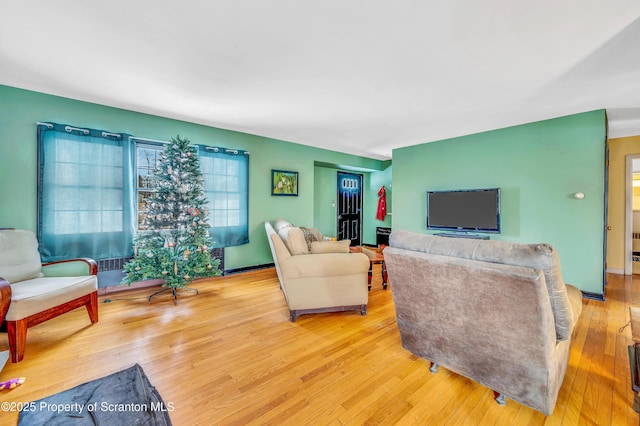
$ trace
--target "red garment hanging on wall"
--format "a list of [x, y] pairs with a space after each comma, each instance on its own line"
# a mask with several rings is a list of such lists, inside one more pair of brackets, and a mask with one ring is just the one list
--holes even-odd
[[378, 192], [379, 199], [378, 202], [378, 206], [376, 215], [376, 219], [381, 221], [385, 220], [386, 212], [386, 191], [384, 185], [383, 185]]

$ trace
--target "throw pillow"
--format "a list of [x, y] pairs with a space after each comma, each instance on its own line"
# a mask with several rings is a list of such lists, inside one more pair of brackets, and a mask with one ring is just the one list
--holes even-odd
[[343, 240], [339, 241], [315, 241], [311, 243], [311, 254], [330, 253], [349, 253], [350, 240]]
[[278, 219], [276, 220], [275, 221], [273, 227], [276, 232], [279, 233], [280, 231], [281, 230], [288, 227], [293, 227], [294, 225], [282, 219]]
[[306, 241], [309, 251], [311, 247], [311, 243], [315, 241], [319, 241], [315, 232], [313, 228], [299, 227], [302, 231]]

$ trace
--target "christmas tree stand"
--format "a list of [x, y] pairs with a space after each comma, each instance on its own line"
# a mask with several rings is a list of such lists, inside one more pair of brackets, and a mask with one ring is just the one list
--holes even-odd
[[173, 295], [174, 302], [177, 306], [177, 290], [193, 292], [197, 295], [200, 293], [197, 289], [188, 287], [167, 287], [150, 295], [148, 298], [149, 303], [152, 299], [154, 297], [165, 293], [171, 291]]

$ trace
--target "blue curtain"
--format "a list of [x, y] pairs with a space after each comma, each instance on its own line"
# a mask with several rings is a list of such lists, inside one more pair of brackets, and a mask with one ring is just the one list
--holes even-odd
[[245, 151], [198, 145], [199, 161], [204, 181], [205, 195], [208, 201], [210, 234], [214, 247], [224, 247], [245, 244], [249, 242], [248, 229], [248, 174], [249, 152]]
[[126, 135], [90, 129], [81, 129], [66, 125], [50, 123], [38, 123], [38, 236], [43, 262], [78, 257], [90, 257], [96, 259], [127, 257], [132, 255], [132, 244], [134, 229], [134, 164], [135, 146]]

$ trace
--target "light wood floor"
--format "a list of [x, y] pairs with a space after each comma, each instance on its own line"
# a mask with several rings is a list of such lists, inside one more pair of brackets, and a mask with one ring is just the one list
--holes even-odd
[[[640, 278], [610, 275], [605, 302], [586, 300], [573, 345], [567, 374], [553, 415], [547, 417], [511, 400], [503, 407], [494, 403], [492, 391], [442, 368], [434, 375], [428, 371], [429, 363], [402, 349], [395, 319], [391, 290], [382, 290], [379, 279], [373, 283], [366, 317], [354, 312], [306, 315], [291, 323], [273, 269], [197, 282], [199, 296], [183, 295], [176, 307], [169, 298], [155, 298], [150, 304], [146, 298], [154, 289], [135, 290], [100, 297], [111, 301], [100, 305], [100, 321], [91, 327], [85, 309], [79, 309], [29, 330], [24, 362], [7, 365], [0, 375], [0, 381], [24, 375], [27, 382], [11, 391], [0, 391], [0, 402], [29, 402], [140, 363], [166, 403], [175, 407], [170, 415], [175, 425], [282, 425], [439, 424], [462, 425], [613, 425], [638, 424], [638, 414], [632, 410], [633, 395], [629, 381], [627, 347], [630, 341], [630, 329], [619, 331], [627, 321], [629, 304], [640, 305]], [[0, 424], [17, 424], [17, 412], [0, 412]], [[7, 349], [6, 335], [0, 333], [0, 351]]]

